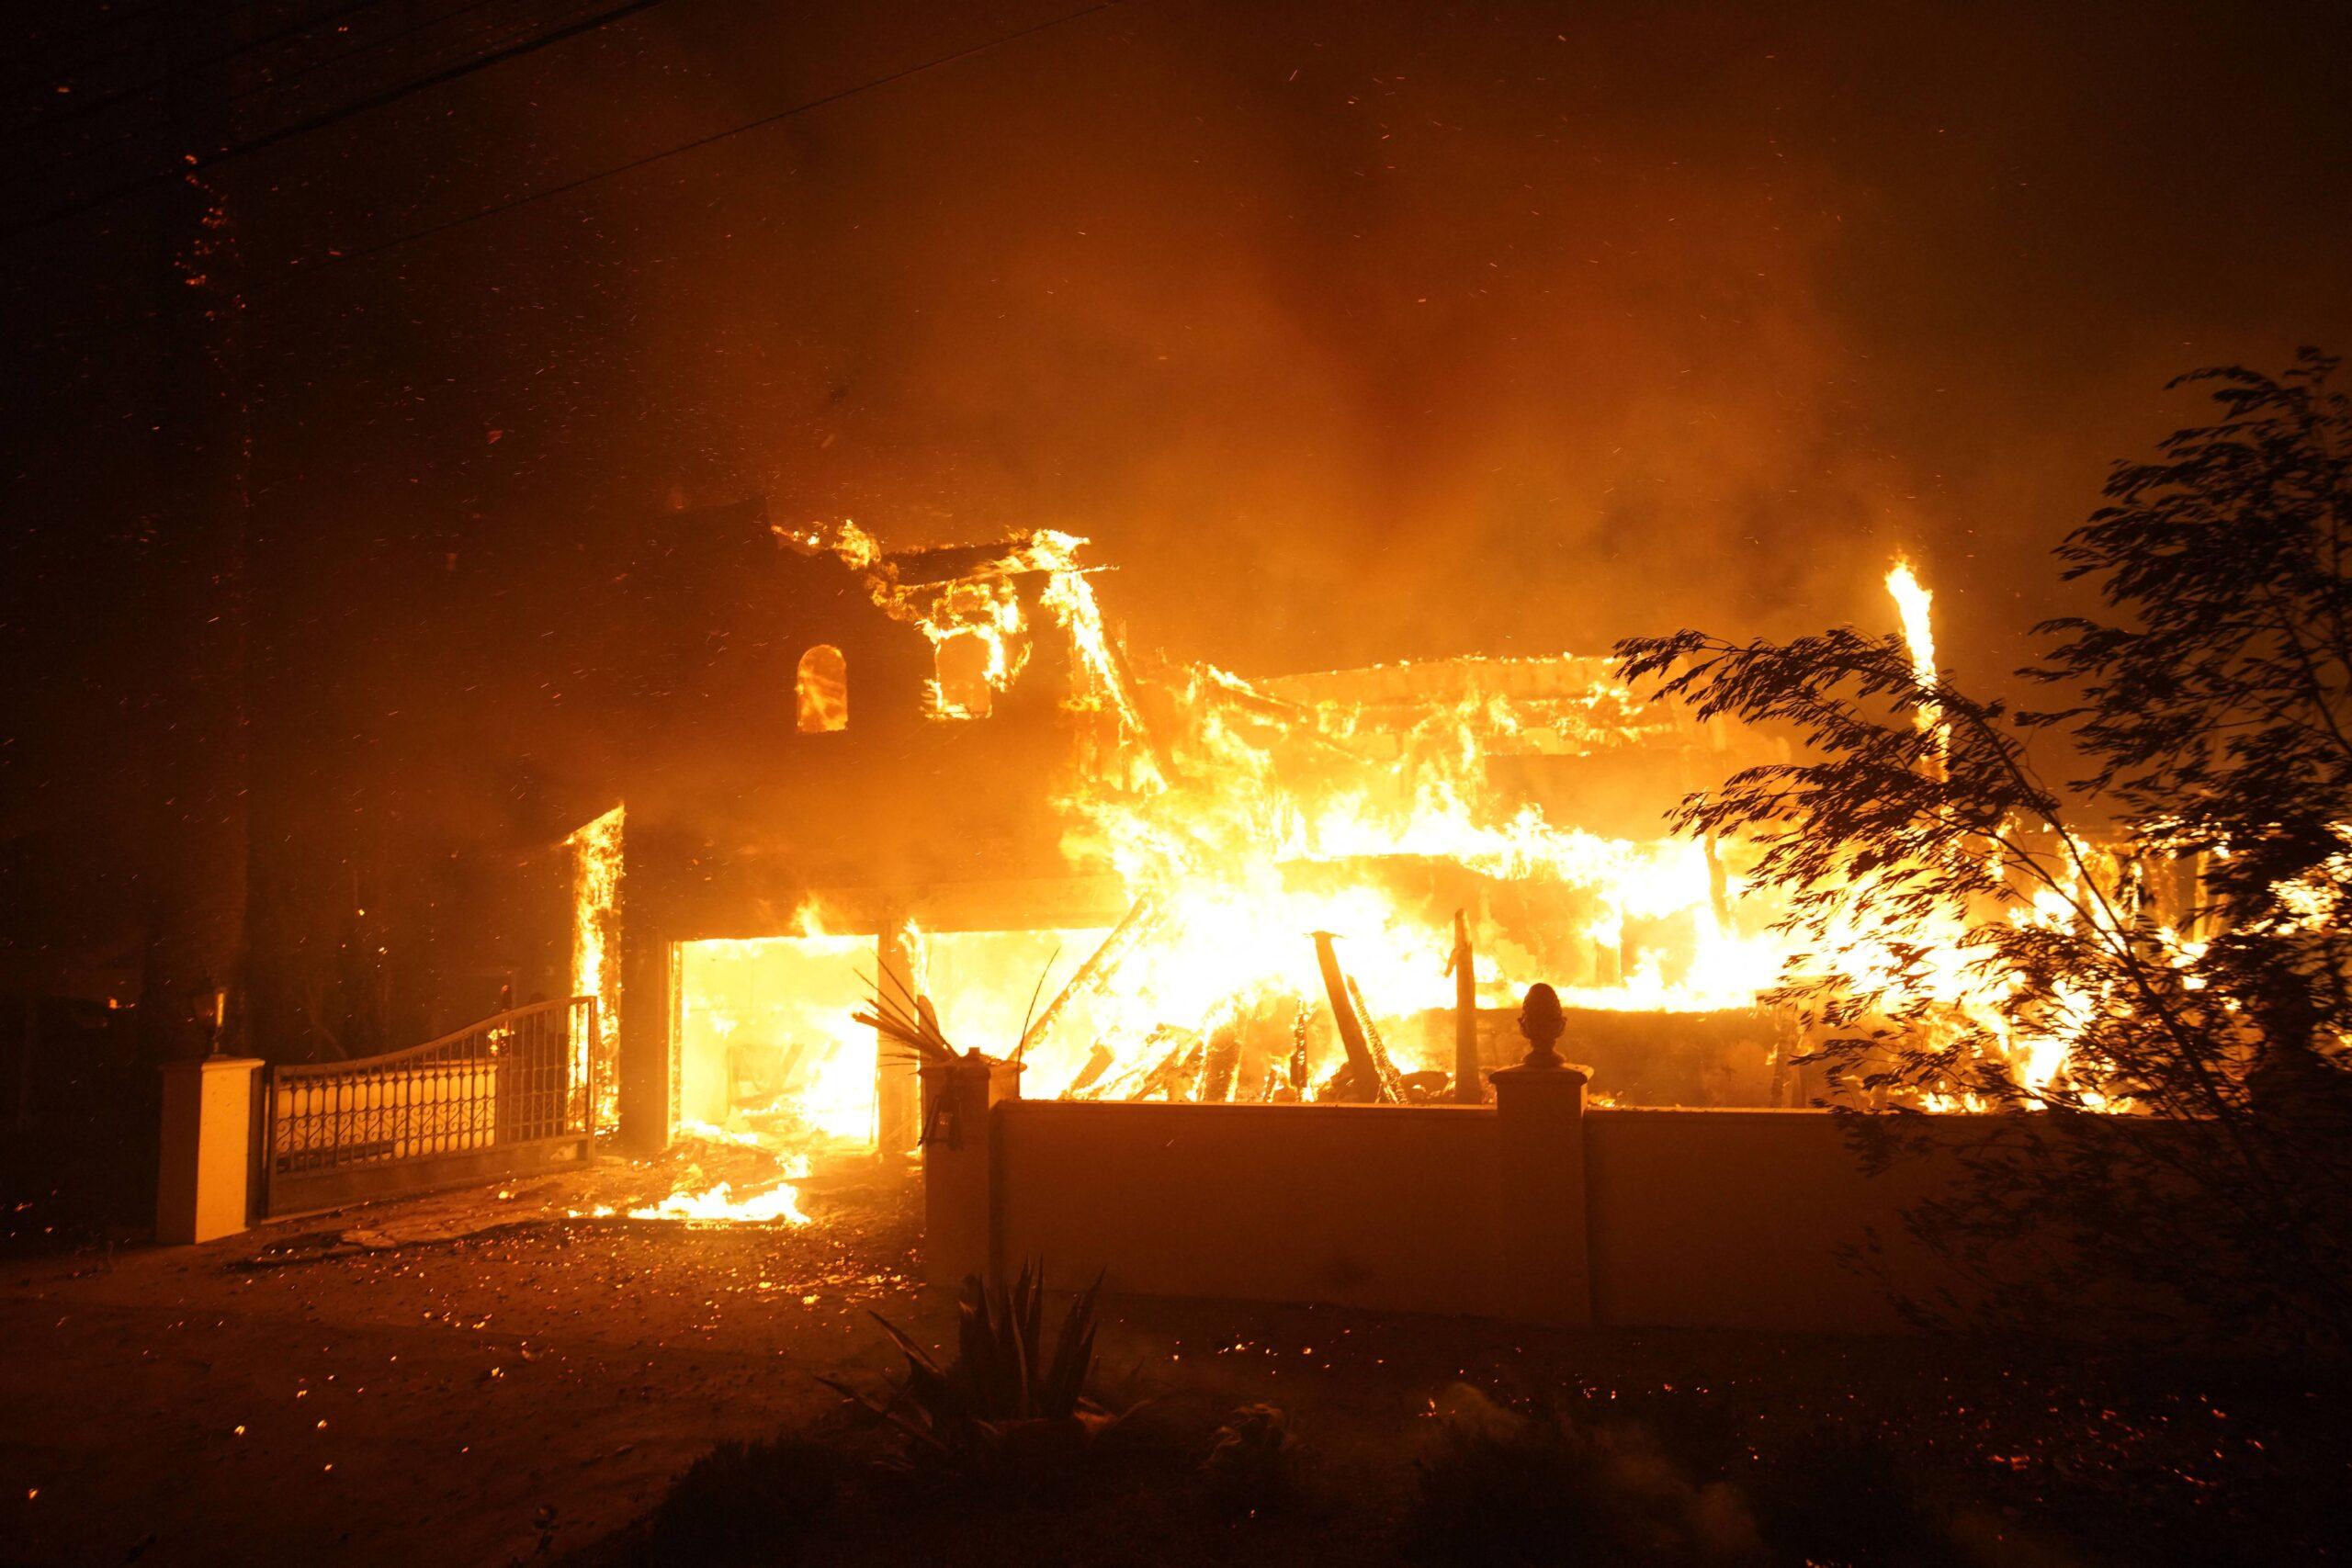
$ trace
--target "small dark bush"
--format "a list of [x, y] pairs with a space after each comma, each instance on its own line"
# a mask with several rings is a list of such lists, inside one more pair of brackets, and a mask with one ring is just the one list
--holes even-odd
[[1292, 1431], [1286, 1412], [1268, 1404], [1253, 1404], [1235, 1409], [1217, 1430], [1201, 1472], [1215, 1503], [1229, 1511], [1252, 1517], [1274, 1511], [1295, 1500], [1297, 1493], [1300, 1446]]
[[1772, 1463], [1758, 1488], [1759, 1529], [1770, 1546], [1791, 1560], [1824, 1564], [1826, 1568], [1954, 1568], [1967, 1561], [1932, 1510], [1925, 1506], [1885, 1443], [1838, 1428], [1812, 1432]]
[[811, 1540], [838, 1506], [850, 1462], [831, 1448], [802, 1439], [780, 1438], [750, 1443], [726, 1441], [691, 1466], [673, 1486], [651, 1517], [646, 1557], [657, 1568], [734, 1568], [737, 1564], [793, 1565], [807, 1562]]
[[1759, 1555], [1754, 1528], [1738, 1495], [1722, 1483], [1696, 1485], [1637, 1427], [1591, 1428], [1572, 1425], [1546, 1407], [1510, 1410], [1464, 1386], [1452, 1392], [1430, 1454], [1418, 1463], [1419, 1486], [1404, 1525], [1406, 1551], [1419, 1561], [1478, 1568], [1571, 1564], [1706, 1564], [1750, 1562]]

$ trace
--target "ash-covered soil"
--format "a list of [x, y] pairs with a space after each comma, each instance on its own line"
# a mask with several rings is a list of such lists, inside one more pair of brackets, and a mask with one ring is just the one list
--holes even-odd
[[[7, 1263], [0, 1284], [0, 1563], [505, 1563], [548, 1558], [630, 1561], [632, 1531], [689, 1463], [719, 1440], [841, 1428], [841, 1402], [817, 1374], [876, 1383], [899, 1362], [867, 1314], [877, 1310], [934, 1344], [953, 1330], [951, 1294], [919, 1286], [917, 1191], [869, 1168], [821, 1169], [805, 1197], [813, 1224], [731, 1226], [573, 1216], [648, 1203], [689, 1175], [676, 1159], [391, 1204], [266, 1228], [200, 1248], [91, 1250]], [[1099, 1366], [1114, 1402], [1145, 1401], [1139, 1452], [1104, 1484], [1052, 1505], [973, 1509], [969, 1498], [843, 1511], [810, 1561], [1374, 1562], [1392, 1559], [1437, 1410], [1462, 1383], [1493, 1397], [1548, 1396], [1574, 1421], [1642, 1429], [1694, 1481], [1721, 1480], [1757, 1500], [1857, 1444], [1890, 1454], [1966, 1562], [2120, 1562], [2339, 1561], [2352, 1468], [2340, 1386], [2320, 1373], [2005, 1344], [1673, 1333], [1573, 1333], [1306, 1308], [1114, 1299], [1106, 1303]], [[1276, 1517], [1236, 1519], [1196, 1507], [1190, 1470], [1223, 1413], [1258, 1400], [1283, 1406], [1306, 1450], [1304, 1500]], [[699, 1179], [723, 1179], [727, 1156], [701, 1150]]]

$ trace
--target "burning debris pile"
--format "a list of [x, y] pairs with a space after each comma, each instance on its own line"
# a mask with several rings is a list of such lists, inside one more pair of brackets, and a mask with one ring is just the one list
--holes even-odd
[[1551, 978], [1575, 1006], [1595, 1012], [1685, 1013], [1747, 1008], [1770, 975], [1770, 946], [1732, 921], [1737, 878], [1702, 841], [1609, 837], [1554, 823], [1530, 769], [1506, 782], [1496, 761], [1573, 761], [1649, 748], [1679, 761], [1686, 737], [1645, 713], [1588, 661], [1477, 661], [1257, 685], [1207, 666], [1146, 665], [1135, 677], [1117, 767], [1076, 780], [1064, 800], [1073, 859], [1112, 867], [1135, 904], [1023, 1039], [1037, 1091], [1111, 1098], [1396, 1100], [1446, 1092], [1460, 1001], [1500, 1018], [1531, 981]]

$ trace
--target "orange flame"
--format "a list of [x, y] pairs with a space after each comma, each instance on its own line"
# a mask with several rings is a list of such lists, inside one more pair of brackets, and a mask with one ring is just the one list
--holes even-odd
[[[1885, 578], [1885, 587], [1896, 604], [1903, 635], [1910, 654], [1914, 680], [1922, 692], [1931, 692], [1939, 680], [1939, 668], [1931, 618], [1933, 594], [1920, 581], [1906, 558], [1899, 556]], [[1940, 706], [1930, 698], [1923, 698], [1918, 706], [1917, 724], [1936, 737], [1939, 755], [1949, 754], [1950, 728], [1942, 720]]]
[[584, 1039], [575, 1045], [572, 1080], [575, 1086], [588, 1082], [589, 1055], [593, 1050], [596, 1092], [593, 1124], [598, 1132], [611, 1131], [617, 1125], [620, 976], [610, 948], [618, 928], [626, 805], [618, 805], [579, 829], [565, 840], [573, 856], [574, 911], [571, 994], [598, 998], [594, 1041]]

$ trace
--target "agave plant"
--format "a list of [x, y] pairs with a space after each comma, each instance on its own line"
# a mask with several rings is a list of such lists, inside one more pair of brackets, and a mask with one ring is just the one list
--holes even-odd
[[876, 1313], [876, 1319], [908, 1360], [905, 1375], [882, 1399], [830, 1378], [820, 1380], [872, 1412], [910, 1439], [917, 1451], [956, 1463], [1070, 1454], [1125, 1417], [1087, 1397], [1086, 1386], [1093, 1359], [1101, 1276], [1071, 1302], [1049, 1358], [1042, 1341], [1043, 1267], [1030, 1263], [1010, 1285], [967, 1275], [961, 1291], [956, 1356], [944, 1368], [906, 1333]]

